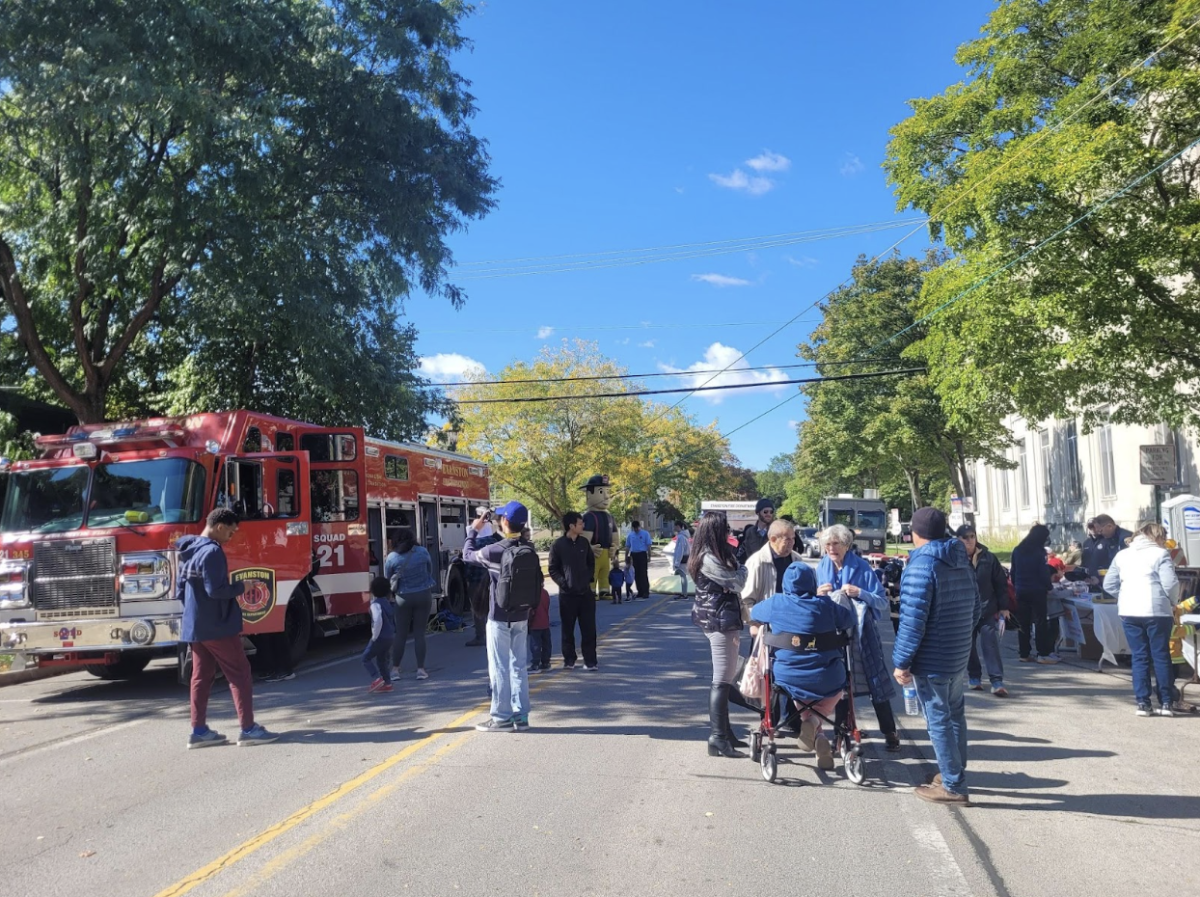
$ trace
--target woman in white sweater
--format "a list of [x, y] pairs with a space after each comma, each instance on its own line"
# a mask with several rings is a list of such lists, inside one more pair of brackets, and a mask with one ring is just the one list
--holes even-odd
[[1104, 591], [1117, 596], [1118, 610], [1131, 650], [1133, 683], [1138, 716], [1152, 715], [1150, 675], [1153, 666], [1160, 704], [1158, 715], [1172, 717], [1173, 685], [1174, 677], [1169, 645], [1173, 622], [1172, 608], [1178, 599], [1179, 584], [1169, 551], [1165, 547], [1166, 529], [1158, 523], [1145, 523], [1128, 541], [1128, 547], [1118, 552], [1111, 562], [1104, 580]]

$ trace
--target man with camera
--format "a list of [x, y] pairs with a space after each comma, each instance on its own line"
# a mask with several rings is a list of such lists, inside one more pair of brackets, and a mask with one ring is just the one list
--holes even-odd
[[539, 560], [532, 544], [521, 535], [528, 521], [528, 510], [520, 502], [512, 501], [493, 512], [499, 532], [486, 537], [481, 533], [488, 524], [489, 512], [481, 513], [468, 529], [463, 555], [466, 563], [483, 566], [489, 579], [489, 605], [486, 632], [489, 672], [492, 694], [489, 720], [476, 726], [476, 730], [491, 732], [522, 730], [529, 728], [528, 647], [528, 623], [531, 609], [540, 600], [543, 578]]

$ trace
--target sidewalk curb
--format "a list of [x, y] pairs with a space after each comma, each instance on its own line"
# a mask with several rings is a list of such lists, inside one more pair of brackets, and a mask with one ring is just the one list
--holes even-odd
[[77, 671], [80, 667], [71, 667], [55, 668], [37, 668], [13, 672], [6, 672], [0, 673], [0, 688], [46, 679]]

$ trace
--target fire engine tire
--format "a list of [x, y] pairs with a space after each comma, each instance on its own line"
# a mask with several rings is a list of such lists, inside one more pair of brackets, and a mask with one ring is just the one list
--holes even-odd
[[120, 658], [115, 663], [86, 665], [85, 669], [91, 674], [103, 680], [112, 681], [131, 679], [136, 677], [144, 671], [150, 660], [148, 656], [133, 655]]
[[302, 585], [292, 594], [287, 606], [284, 628], [291, 656], [293, 666], [299, 663], [307, 652], [313, 633], [313, 603], [307, 588]]
[[452, 569], [449, 574], [447, 583], [446, 604], [446, 609], [459, 616], [465, 618], [471, 616], [471, 610], [466, 581], [464, 574], [460, 569]]

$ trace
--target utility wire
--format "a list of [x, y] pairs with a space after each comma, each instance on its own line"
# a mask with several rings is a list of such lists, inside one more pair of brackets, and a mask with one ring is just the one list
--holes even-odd
[[600, 270], [621, 267], [630, 267], [667, 262], [692, 260], [782, 247], [866, 234], [908, 226], [914, 222], [912, 218], [805, 233], [801, 236], [751, 242], [743, 241], [729, 241], [729, 245], [699, 245], [695, 248], [644, 257], [627, 256], [614, 258], [583, 257], [576, 261], [521, 264], [467, 271], [459, 279], [464, 281]]
[[492, 404], [537, 403], [560, 401], [590, 400], [602, 398], [639, 398], [644, 396], [668, 394], [683, 392], [721, 391], [850, 380], [856, 380], [923, 372], [925, 367], [915, 367], [895, 370], [818, 377], [699, 387], [693, 389], [683, 388], [675, 388], [621, 392], [594, 393], [548, 396], [531, 396], [508, 398], [469, 400], [460, 400], [459, 404], [473, 405]]
[[[542, 325], [553, 331], [603, 331], [704, 329], [713, 328], [777, 325], [780, 321], [740, 321], [738, 322], [711, 322], [668, 324], [656, 324], [650, 323], [619, 325], [596, 325], [589, 323], [581, 323], [565, 325]], [[446, 334], [483, 333], [494, 334], [529, 333], [539, 329], [530, 325], [525, 327], [504, 329], [488, 328], [469, 329], [463, 328], [453, 328], [429, 330], [421, 330], [425, 334]]]
[[1092, 216], [1173, 162], [1194, 147], [1200, 145], [1200, 136], [1193, 141], [1147, 172], [1138, 177], [1055, 232], [1034, 246], [996, 270], [971, 284], [956, 295], [914, 322], [868, 349], [865, 355], [870, 355], [877, 349], [888, 344], [967, 296], [1018, 264], [1074, 227]]
[[[1027, 142], [1021, 144], [1015, 152], [981, 180], [953, 199], [944, 207], [931, 213], [927, 219], [882, 252], [873, 257], [868, 264], [873, 264], [897, 248], [913, 236], [929, 222], [942, 220], [949, 211], [992, 180], [1024, 154], [1036, 146], [1048, 136], [1063, 127], [1095, 102], [1107, 96], [1129, 77], [1147, 65], [1156, 57], [1200, 24], [1200, 17], [1138, 63], [1132, 66], [1100, 92], [1059, 121], [1040, 131]], [[730, 363], [722, 372], [726, 371], [781, 332], [810, 310], [851, 282], [853, 278], [852, 274], [848, 278], [816, 300], [787, 322], [765, 337]], [[684, 402], [690, 396], [686, 395], [665, 411], [669, 412]], [[700, 386], [705, 386], [717, 377], [719, 372]], [[895, 334], [887, 343], [900, 334]]]
[[[680, 370], [649, 373], [598, 375], [583, 376], [449, 382], [445, 383], [431, 383], [429, 387], [440, 389], [455, 387], [498, 386], [515, 384], [600, 381], [618, 381], [662, 377], [678, 377], [698, 375], [721, 371], [715, 369], [703, 370]], [[863, 362], [857, 359], [844, 361], [812, 362], [739, 368], [734, 373], [795, 369], [822, 366], [830, 367], [856, 364], [880, 365], [903, 363], [900, 359], [882, 360]]]

